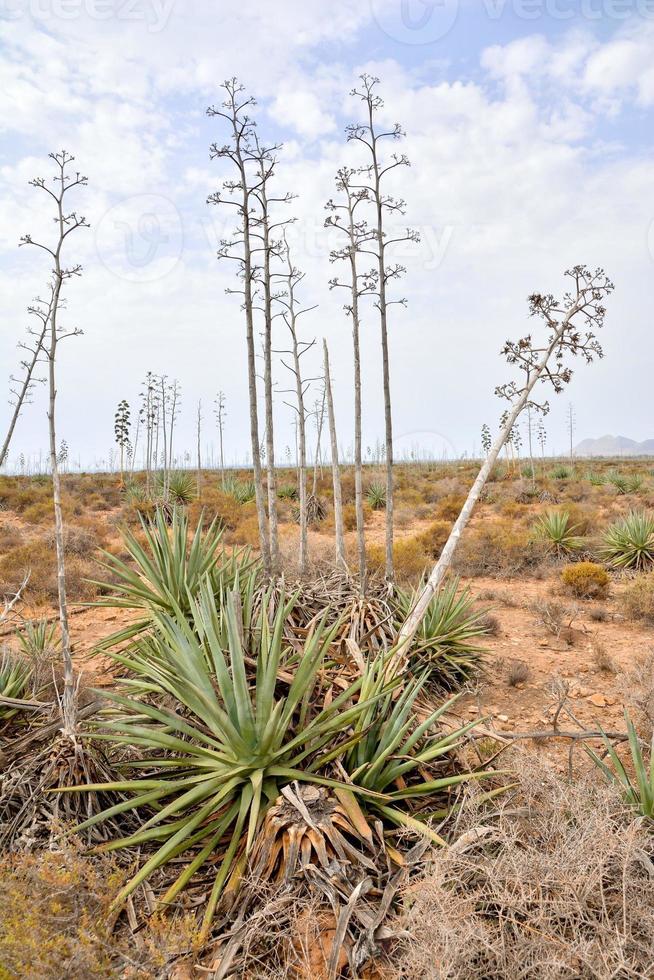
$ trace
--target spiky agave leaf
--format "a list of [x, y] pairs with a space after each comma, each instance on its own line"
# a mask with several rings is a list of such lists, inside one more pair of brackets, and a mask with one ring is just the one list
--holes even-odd
[[[399, 680], [396, 674], [389, 682], [384, 657], [369, 664], [364, 674], [359, 699], [366, 706], [353, 723], [355, 738], [341, 762], [354, 786], [376, 794], [365, 802], [369, 808], [396, 825], [416, 829], [422, 816], [445, 816], [448, 811], [448, 796], [452, 788], [472, 779], [480, 779], [498, 774], [487, 771], [456, 773], [452, 771], [452, 753], [479, 722], [475, 720], [449, 731], [436, 731], [437, 724], [454, 705], [461, 695], [456, 695], [443, 703], [419, 723], [416, 714], [416, 700], [426, 684], [427, 674], [409, 681], [397, 696]], [[396, 805], [409, 802], [418, 803], [418, 809], [411, 813]], [[437, 843], [445, 843], [438, 835], [427, 827], [423, 829]], [[429, 813], [425, 814], [420, 800], [429, 800]]]
[[628, 772], [616, 751], [613, 743], [603, 731], [603, 738], [608, 758], [608, 763], [604, 758], [600, 758], [591, 748], [586, 748], [587, 753], [609, 781], [620, 787], [628, 804], [644, 817], [654, 819], [654, 732], [649, 749], [649, 766], [645, 760], [645, 756], [632, 721], [626, 710], [625, 715], [632, 766], [635, 780]]
[[32, 620], [27, 620], [15, 634], [24, 655], [32, 659], [46, 658], [57, 653], [61, 645], [61, 641], [58, 632], [59, 628], [57, 623], [50, 623], [47, 618]]
[[[151, 625], [156, 614], [163, 612], [174, 616], [179, 609], [185, 617], [190, 615], [192, 598], [198, 595], [202, 584], [208, 579], [215, 594], [224, 594], [238, 583], [248, 587], [248, 574], [257, 575], [260, 565], [247, 548], [238, 549], [229, 555], [223, 547], [221, 530], [217, 519], [204, 531], [201, 519], [191, 534], [187, 515], [175, 510], [170, 528], [163, 514], [158, 511], [153, 522], [140, 518], [144, 543], [128, 529], [122, 530], [123, 544], [129, 556], [129, 562], [103, 551], [104, 560], [100, 563], [113, 577], [112, 595], [98, 601], [96, 605], [139, 610], [143, 617], [125, 629], [111, 635], [102, 642], [101, 647], [108, 648], [131, 638]], [[107, 583], [95, 582], [105, 588]]]
[[139, 645], [129, 654], [130, 668], [155, 689], [169, 693], [180, 704], [180, 713], [110, 691], [105, 693], [116, 709], [95, 736], [142, 749], [143, 759], [129, 766], [147, 769], [147, 775], [93, 788], [126, 793], [131, 797], [79, 826], [80, 831], [128, 809], [155, 808], [138, 833], [110, 843], [109, 850], [157, 842], [161, 845], [121, 892], [117, 901], [122, 901], [157, 868], [186, 853], [190, 861], [163, 899], [170, 902], [200, 867], [222, 850], [222, 858], [204, 920], [209, 922], [239, 854], [248, 854], [267, 808], [278, 798], [282, 786], [295, 781], [338, 787], [337, 781], [318, 774], [320, 756], [337, 743], [366, 704], [353, 703], [360, 680], [320, 709], [312, 704], [320, 671], [336, 628], [326, 629], [323, 622], [310, 631], [289, 686], [278, 694], [278, 674], [284, 651], [283, 629], [295, 598], [279, 608], [271, 623], [264, 608], [260, 620], [258, 657], [253, 681], [248, 672], [236, 607], [227, 606], [228, 649], [223, 648], [211, 610], [216, 601], [206, 582], [198, 600], [192, 600], [191, 621], [156, 611], [152, 643], [158, 647], [156, 658]]
[[[464, 682], [478, 666], [484, 650], [476, 641], [489, 632], [485, 620], [486, 612], [475, 608], [469, 589], [459, 590], [459, 578], [452, 578], [433, 597], [418, 630], [412, 646], [412, 662], [428, 672], [429, 683], [452, 687], [457, 686]], [[394, 599], [398, 624], [404, 622], [412, 608], [420, 589], [413, 591], [398, 590]]]
[[384, 484], [376, 482], [372, 482], [369, 486], [366, 492], [366, 498], [368, 503], [373, 510], [384, 509], [386, 506], [386, 488]]
[[600, 558], [619, 568], [633, 568], [639, 570], [654, 565], [654, 515], [643, 511], [631, 511], [627, 516], [617, 521], [606, 530], [599, 553]]
[[[5, 651], [0, 657], [0, 696], [7, 699], [18, 700], [25, 700], [30, 688], [32, 670], [28, 662], [22, 658]], [[19, 707], [0, 704], [0, 721], [5, 721], [17, 714]]]
[[168, 474], [166, 480], [161, 474], [157, 481], [157, 489], [160, 495], [167, 489], [170, 500], [174, 503], [184, 505], [189, 503], [196, 497], [196, 480], [194, 476], [187, 471], [174, 471]]
[[567, 555], [579, 550], [583, 547], [583, 537], [576, 533], [579, 529], [578, 525], [573, 525], [568, 511], [549, 510], [539, 518], [535, 526], [535, 534], [546, 543], [548, 549], [555, 552], [558, 556]]

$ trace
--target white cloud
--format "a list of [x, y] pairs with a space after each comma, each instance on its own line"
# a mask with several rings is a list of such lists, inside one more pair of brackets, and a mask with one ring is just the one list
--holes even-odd
[[[646, 108], [654, 97], [653, 32], [626, 27], [602, 44], [587, 32], [573, 31], [554, 40], [539, 34], [488, 48], [465, 70], [425, 52], [394, 59], [380, 45], [367, 6], [351, 0], [276, 3], [248, 0], [228, 9], [198, 0], [192, 9], [176, 3], [163, 30], [152, 34], [145, 23], [81, 19], [48, 24], [48, 34], [25, 21], [15, 23], [0, 60], [0, 79], [9, 93], [3, 116], [0, 317], [8, 325], [0, 340], [0, 362], [9, 374], [27, 305], [47, 274], [47, 263], [14, 245], [23, 231], [47, 232], [38, 197], [26, 182], [34, 173], [47, 173], [46, 150], [64, 145], [73, 150], [91, 185], [79, 197], [94, 228], [69, 245], [85, 266], [85, 277], [69, 287], [69, 317], [85, 328], [85, 337], [70, 342], [62, 354], [61, 432], [85, 459], [107, 457], [115, 401], [135, 396], [146, 369], [178, 374], [185, 390], [180, 437], [192, 445], [194, 405], [203, 398], [210, 442], [210, 402], [219, 387], [228, 390], [230, 448], [247, 446], [242, 328], [238, 299], [223, 292], [233, 283], [229, 266], [215, 262], [215, 249], [231, 220], [203, 202], [225, 171], [207, 158], [209, 141], [220, 137], [219, 125], [204, 118], [205, 103], [219, 100], [219, 81], [237, 72], [260, 99], [260, 129], [286, 141], [278, 166], [279, 188], [296, 192], [294, 240], [298, 263], [307, 270], [306, 299], [321, 306], [305, 320], [307, 336], [326, 334], [331, 343], [343, 445], [350, 443], [351, 357], [341, 295], [328, 291], [330, 238], [323, 229], [325, 199], [333, 194], [333, 175], [342, 162], [363, 162], [344, 141], [342, 126], [360, 112], [360, 105], [347, 94], [361, 69], [381, 76], [385, 122], [402, 121], [412, 168], [397, 175], [396, 192], [407, 199], [406, 223], [419, 227], [424, 240], [401, 256], [409, 273], [399, 292], [410, 297], [408, 310], [394, 309], [390, 320], [397, 435], [430, 429], [444, 433], [452, 446], [468, 449], [481, 424], [500, 414], [491, 392], [504, 371], [495, 354], [507, 335], [525, 332], [525, 296], [534, 289], [559, 290], [564, 267], [578, 261], [605, 265], [621, 287], [611, 306], [606, 349], [614, 386], [627, 378], [632, 389], [646, 383], [647, 359], [630, 354], [649, 342], [652, 265], [647, 243], [654, 164], [635, 148], [626, 149], [618, 125], [612, 142], [596, 128], [627, 105]], [[606, 365], [580, 372], [573, 389], [582, 434], [621, 429], [645, 437], [627, 400], [605, 398]], [[366, 435], [372, 442], [382, 426], [377, 327], [373, 310], [364, 310]], [[166, 272], [160, 279], [125, 275], [126, 240], [142, 250], [158, 242], [152, 231], [166, 238], [170, 249], [180, 234], [181, 256], [171, 267], [167, 250], [156, 253], [149, 271]], [[33, 449], [43, 444], [43, 407], [38, 401], [22, 420], [18, 445]], [[175, 211], [162, 209], [156, 231], [143, 195], [170, 201]], [[292, 440], [289, 413], [279, 404], [279, 447]]]

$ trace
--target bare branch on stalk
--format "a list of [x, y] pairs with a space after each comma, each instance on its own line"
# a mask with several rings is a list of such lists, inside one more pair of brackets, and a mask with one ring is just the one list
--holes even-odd
[[603, 355], [595, 333], [603, 326], [605, 314], [604, 300], [615, 288], [602, 269], [591, 271], [580, 265], [564, 273], [571, 286], [560, 301], [550, 295], [534, 294], [529, 297], [529, 313], [542, 321], [545, 329], [543, 337], [535, 338], [531, 333], [516, 341], [507, 341], [502, 351], [509, 364], [519, 367], [522, 374], [521, 381], [512, 381], [498, 387], [497, 392], [510, 401], [512, 405], [471, 489], [440, 556], [399, 633], [397, 654], [393, 661], [392, 671], [397, 671], [405, 664], [409, 645], [452, 562], [458, 543], [501, 450], [522, 411], [530, 405], [546, 413], [549, 407], [547, 401], [539, 403], [530, 399], [537, 382], [543, 382], [559, 394], [572, 377], [571, 361], [580, 357], [586, 364]]
[[66, 328], [60, 325], [58, 317], [63, 307], [62, 288], [69, 279], [81, 275], [82, 268], [80, 264], [63, 265], [63, 249], [68, 237], [79, 228], [89, 227], [85, 217], [76, 212], [66, 210], [67, 194], [76, 187], [86, 186], [88, 180], [77, 171], [71, 173], [70, 168], [75, 158], [64, 150], [48, 155], [55, 164], [52, 190], [41, 176], [29, 182], [34, 187], [45, 192], [54, 203], [57, 235], [53, 243], [36, 242], [28, 233], [21, 238], [20, 244], [33, 246], [47, 253], [52, 259], [51, 297], [45, 323], [46, 329], [40, 345], [48, 366], [49, 402], [48, 414], [51, 470], [52, 474], [59, 611], [61, 634], [61, 647], [64, 670], [64, 685], [62, 701], [63, 732], [74, 739], [77, 721], [77, 692], [75, 684], [70, 641], [66, 587], [65, 548], [65, 533], [62, 508], [61, 484], [56, 436], [56, 361], [59, 342], [67, 338], [80, 335], [82, 331], [77, 328]]

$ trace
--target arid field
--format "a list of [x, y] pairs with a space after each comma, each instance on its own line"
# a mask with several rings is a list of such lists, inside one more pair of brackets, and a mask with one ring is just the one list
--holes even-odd
[[[398, 625], [424, 575], [437, 559], [477, 471], [476, 462], [415, 464], [396, 467], [394, 556], [397, 586], [391, 595], [383, 580], [384, 495], [380, 472], [364, 469], [368, 588], [363, 600], [358, 590], [353, 473], [341, 468], [347, 571], [334, 572], [332, 474], [317, 468], [309, 537], [309, 569], [298, 577], [295, 473], [277, 473], [283, 575], [271, 589], [261, 580], [256, 516], [248, 473], [173, 472], [166, 504], [144, 490], [144, 475], [62, 474], [71, 634], [82, 733], [79, 758], [59, 759], [57, 698], [62, 682], [57, 650], [57, 588], [50, 481], [44, 477], [0, 478], [0, 593], [9, 599], [25, 586], [2, 624], [3, 661], [0, 676], [0, 840], [5, 846], [0, 869], [4, 913], [0, 928], [0, 977], [60, 977], [109, 977], [210, 976], [513, 977], [528, 962], [531, 976], [650, 976], [654, 926], [651, 853], [652, 782], [640, 773], [654, 721], [654, 472], [648, 460], [543, 461], [498, 463], [459, 545], [452, 569], [410, 652], [411, 699], [387, 686], [384, 715], [347, 716], [383, 679], [370, 672], [371, 657], [393, 649]], [[289, 699], [295, 671], [312, 658], [316, 636], [327, 644], [297, 711], [304, 725], [339, 701], [343, 725], [328, 729], [331, 752], [311, 771], [357, 784], [356, 751], [365, 771], [398, 725], [404, 733], [386, 759], [414, 761], [389, 776], [400, 818], [355, 792], [344, 798], [324, 784], [289, 780], [247, 856], [241, 839], [230, 857], [227, 830], [203, 858], [201, 833], [157, 865], [158, 835], [164, 802], [146, 797], [136, 806], [119, 805], [133, 794], [125, 780], [153, 773], [208, 728], [179, 728], [178, 742], [166, 742], [167, 716], [192, 718], [197, 678], [175, 708], [168, 665], [158, 676], [149, 638], [164, 628], [155, 611], [177, 602], [196, 629], [203, 574], [239, 601], [246, 689], [258, 703], [264, 621], [280, 631], [275, 695]], [[127, 743], [115, 721], [125, 703], [106, 700], [115, 694], [140, 699], [160, 734], [152, 742], [133, 719]], [[649, 522], [649, 536], [633, 550], [609, 551], [623, 520]], [[205, 929], [201, 919], [221, 860], [230, 865], [214, 918]], [[425, 744], [404, 742], [412, 728], [444, 706]], [[205, 625], [199, 636], [206, 654], [215, 648]], [[106, 843], [132, 837], [134, 843], [106, 853]], [[425, 839], [410, 820], [422, 820], [434, 836]], [[428, 804], [419, 785], [433, 782]], [[359, 740], [347, 749], [348, 724]], [[77, 792], [47, 792], [77, 783]], [[150, 872], [129, 884], [149, 860]], [[173, 884], [189, 868], [184, 889]], [[214, 819], [211, 808], [196, 828]]]

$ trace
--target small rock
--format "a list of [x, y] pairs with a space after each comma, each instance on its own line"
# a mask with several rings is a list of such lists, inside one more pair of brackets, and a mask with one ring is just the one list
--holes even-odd
[[507, 722], [509, 721], [509, 717], [507, 715], [503, 714], [499, 714], [497, 717], [500, 722]]
[[604, 707], [608, 704], [607, 700], [605, 696], [599, 693], [596, 693], [589, 696], [588, 699], [589, 702], [598, 707]]
[[479, 710], [476, 706], [472, 706], [468, 708], [468, 713], [474, 715], [479, 714]]

